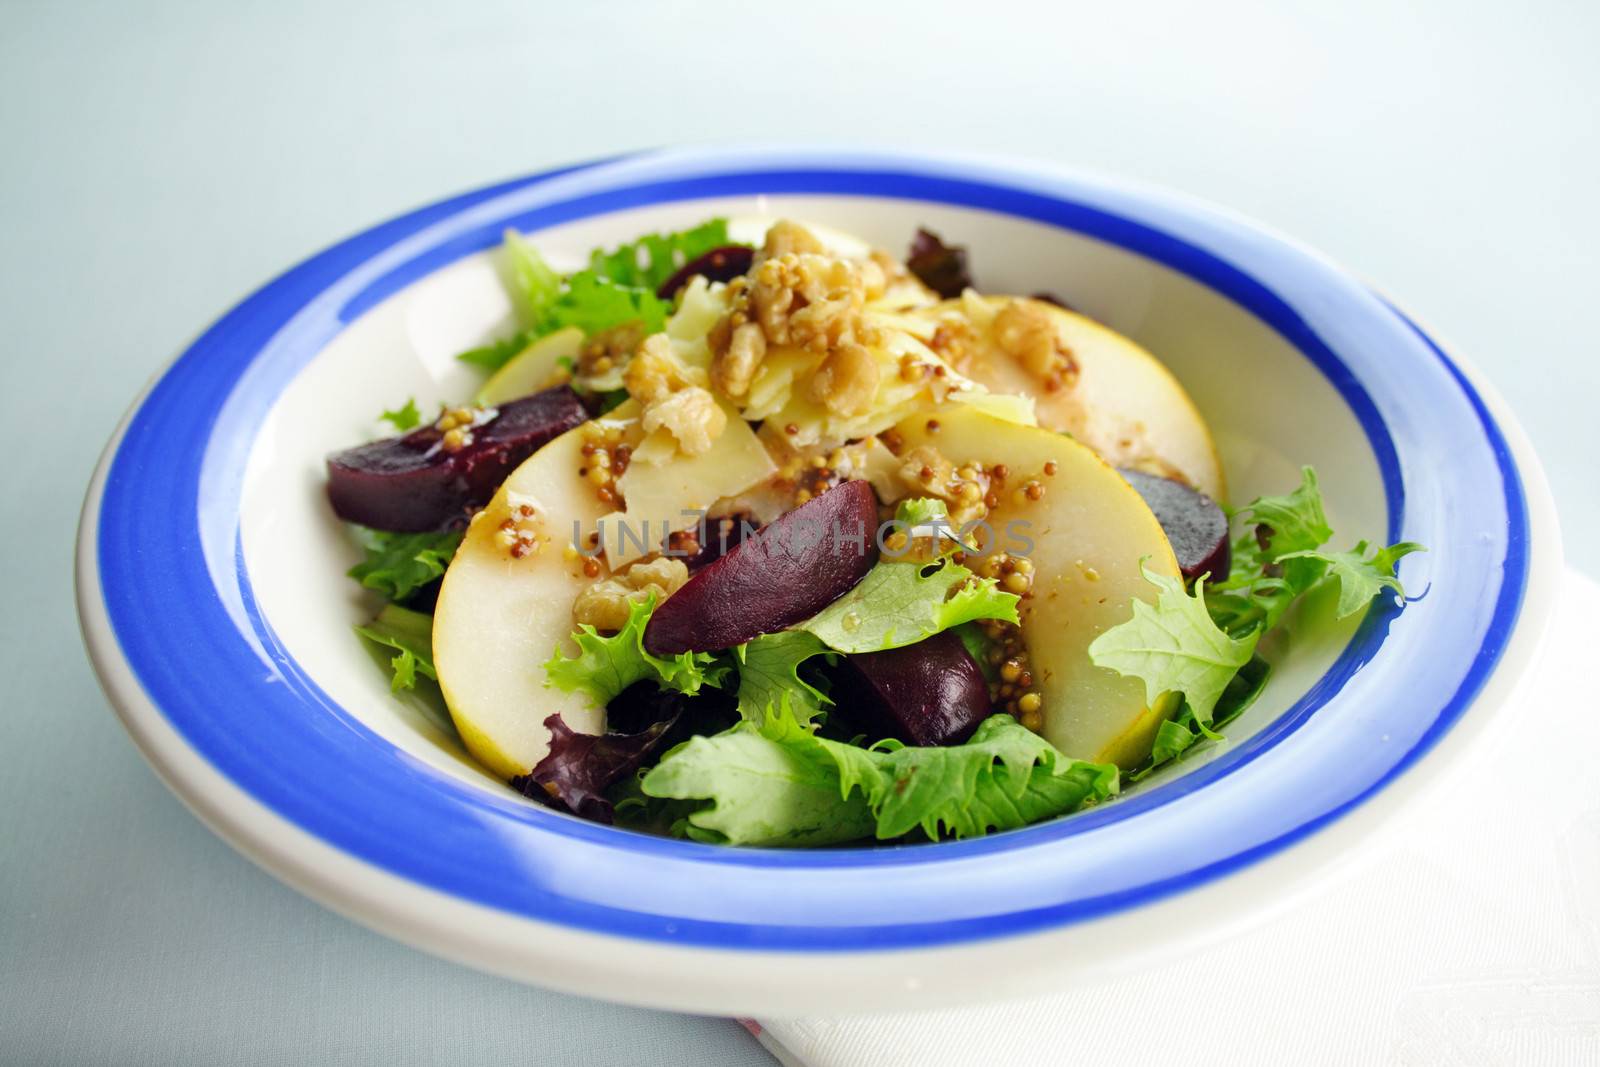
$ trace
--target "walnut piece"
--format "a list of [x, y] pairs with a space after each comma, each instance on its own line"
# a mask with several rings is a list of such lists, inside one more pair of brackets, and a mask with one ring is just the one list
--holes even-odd
[[994, 341], [999, 348], [1015, 359], [1031, 374], [1058, 387], [1077, 370], [1070, 351], [1061, 344], [1050, 312], [1038, 301], [1017, 299], [1008, 302], [995, 316], [992, 327]]
[[619, 573], [597, 582], [581, 591], [572, 609], [575, 623], [590, 625], [603, 632], [616, 632], [626, 625], [631, 606], [645, 601], [653, 595], [659, 602], [676, 592], [688, 579], [687, 567], [682, 559], [660, 557], [655, 559], [636, 563]]
[[656, 334], [646, 339], [635, 358], [630, 362], [624, 375], [624, 386], [632, 397], [647, 407], [666, 398], [679, 384], [670, 339], [665, 334]]
[[744, 397], [766, 352], [766, 338], [760, 326], [752, 322], [745, 322], [731, 330], [726, 345], [714, 359], [711, 369], [711, 377], [714, 387], [724, 395], [736, 399]]
[[865, 300], [865, 282], [858, 266], [846, 260], [811, 254], [789, 254], [769, 260], [757, 267], [748, 297], [755, 322], [759, 322], [769, 344], [807, 347], [820, 352], [849, 341], [859, 340], [862, 332], [861, 313]]
[[642, 427], [647, 435], [663, 427], [677, 440], [680, 451], [687, 455], [700, 455], [709, 451], [726, 426], [727, 416], [708, 390], [698, 386], [690, 386], [646, 404], [642, 415]]
[[880, 377], [880, 369], [869, 351], [860, 344], [849, 343], [833, 350], [814, 373], [809, 384], [809, 392], [812, 399], [822, 404], [832, 413], [842, 415], [856, 415], [867, 411], [875, 398]]
[[785, 255], [803, 253], [820, 254], [825, 252], [825, 247], [809, 230], [799, 224], [789, 220], [779, 220], [768, 229], [761, 255], [762, 259], [774, 258]]

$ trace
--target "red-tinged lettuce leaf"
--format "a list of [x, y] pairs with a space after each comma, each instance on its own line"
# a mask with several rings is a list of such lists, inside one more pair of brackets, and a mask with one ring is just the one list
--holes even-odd
[[678, 715], [657, 722], [636, 733], [583, 734], [570, 730], [558, 712], [544, 721], [551, 734], [549, 753], [526, 775], [513, 778], [510, 784], [524, 795], [593, 821], [610, 824], [614, 816], [613, 805], [605, 794], [612, 785], [639, 769], [645, 759], [661, 746], [676, 723]]
[[938, 235], [926, 229], [919, 228], [912, 242], [907, 259], [907, 267], [918, 279], [945, 299], [957, 298], [966, 288], [974, 287], [967, 260], [967, 250], [963, 247], [946, 245]]

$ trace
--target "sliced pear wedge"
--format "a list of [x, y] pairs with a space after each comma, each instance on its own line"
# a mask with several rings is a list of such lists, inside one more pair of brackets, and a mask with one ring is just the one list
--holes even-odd
[[[1166, 700], [1147, 708], [1142, 682], [1093, 665], [1086, 649], [1101, 632], [1130, 618], [1130, 599], [1154, 600], [1154, 588], [1141, 576], [1141, 559], [1153, 572], [1177, 577], [1179, 567], [1162, 528], [1136, 491], [1096, 453], [1060, 433], [1007, 421], [961, 405], [947, 405], [931, 418], [918, 414], [896, 427], [907, 448], [930, 445], [955, 464], [1005, 465], [1009, 471], [999, 504], [987, 518], [1002, 549], [1029, 557], [1034, 566], [1034, 588], [1021, 607], [1021, 623], [1038, 692], [1043, 700], [1044, 736], [1069, 756], [1132, 767], [1148, 756], [1158, 726], [1175, 709]], [[1016, 490], [1032, 479], [1045, 489], [1040, 499], [1030, 500]]]
[[[503, 779], [526, 773], [547, 753], [550, 736], [543, 721], [557, 711], [575, 732], [598, 733], [604, 730], [604, 711], [585, 694], [547, 688], [544, 666], [559, 646], [571, 652], [572, 608], [580, 590], [594, 580], [583, 575], [582, 560], [566, 560], [564, 550], [573, 540], [574, 523], [587, 534], [606, 511], [593, 486], [580, 476], [583, 426], [554, 439], [514, 470], [485, 509], [475, 517], [443, 580], [434, 620], [433, 647], [438, 679], [453, 720], [469, 752]], [[502, 523], [537, 537], [537, 549], [515, 557], [502, 537]]]
[[1028, 301], [1051, 318], [1061, 347], [1069, 353], [1078, 370], [1067, 384], [1050, 391], [1043, 382], [995, 344], [991, 327], [995, 316], [1015, 298], [1004, 296], [980, 296], [970, 292], [963, 297], [909, 313], [938, 321], [952, 319], [970, 325], [970, 343], [954, 362], [958, 371], [994, 391], [1032, 397], [1039, 426], [1073, 435], [1112, 464], [1184, 481], [1217, 500], [1226, 500], [1223, 470], [1206, 425], [1186, 391], [1165, 365], [1132, 340], [1084, 316], [1041, 301]]
[[538, 391], [554, 383], [561, 358], [575, 359], [584, 341], [584, 331], [575, 327], [568, 327], [536, 340], [487, 379], [477, 393], [475, 400], [481, 406], [495, 406]]

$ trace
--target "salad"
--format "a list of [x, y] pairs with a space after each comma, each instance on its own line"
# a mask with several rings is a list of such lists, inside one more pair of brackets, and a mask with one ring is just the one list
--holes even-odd
[[358, 633], [385, 653], [394, 689], [437, 692], [467, 752], [522, 795], [586, 819], [726, 845], [811, 846], [971, 837], [1016, 828], [1112, 800], [1122, 786], [1211, 743], [1259, 694], [1271, 670], [1261, 640], [1312, 609], [1350, 617], [1383, 593], [1404, 599], [1395, 564], [1418, 545], [1335, 547], [1313, 470], [1286, 491], [1226, 509], [1226, 482], [1206, 424], [1178, 381], [1144, 349], [1052, 296], [983, 295], [972, 280], [965, 250], [919, 230], [904, 261], [827, 228], [788, 221], [712, 221], [592, 253], [587, 268], [562, 276], [514, 231], [499, 251], [520, 329], [459, 357], [484, 373], [479, 391], [425, 416], [413, 398], [382, 415], [398, 433], [328, 457], [328, 500], [359, 537], [365, 557], [349, 574], [387, 603]]

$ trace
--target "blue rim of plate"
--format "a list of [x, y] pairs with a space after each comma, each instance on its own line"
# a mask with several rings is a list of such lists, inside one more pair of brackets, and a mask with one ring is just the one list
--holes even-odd
[[[1373, 796], [1424, 755], [1461, 717], [1496, 666], [1519, 616], [1529, 572], [1529, 522], [1523, 486], [1505, 438], [1472, 385], [1424, 332], [1331, 265], [1250, 225], [1177, 197], [1029, 167], [932, 156], [795, 149], [721, 149], [650, 153], [550, 171], [457, 196], [371, 228], [294, 267], [228, 312], [170, 366], [132, 416], [109, 464], [97, 520], [99, 587], [122, 654], [152, 703], [190, 747], [264, 808], [348, 854], [421, 886], [520, 916], [603, 934], [713, 948], [839, 951], [924, 947], [1025, 933], [1103, 916], [1194, 888], [1287, 847]], [[528, 231], [646, 204], [749, 194], [831, 194], [917, 200], [1015, 216], [1099, 239], [1161, 263], [1227, 296], [1279, 332], [1335, 386], [1363, 427], [1383, 477], [1391, 540], [1422, 540], [1432, 552], [1406, 560], [1407, 585], [1430, 593], [1403, 611], [1376, 605], [1326, 676], [1266, 730], [1175, 781], [1074, 817], [979, 840], [933, 845], [800, 852], [722, 849], [591, 825], [443, 775], [387, 742], [330, 699], [285, 651], [257, 607], [243, 561], [238, 520], [244, 460], [267, 411], [294, 374], [356, 316], [425, 274], [495, 244], [506, 225]]]

